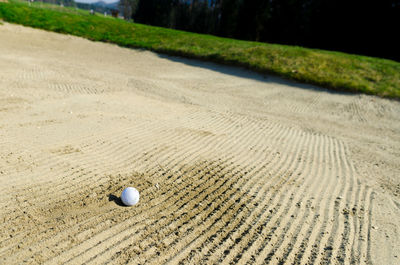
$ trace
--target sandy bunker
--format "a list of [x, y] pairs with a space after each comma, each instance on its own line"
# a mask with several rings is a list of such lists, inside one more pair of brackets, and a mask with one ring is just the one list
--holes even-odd
[[[269, 76], [261, 76], [244, 70], [128, 49], [4, 23], [0, 28], [0, 217], [0, 264], [36, 263], [59, 264], [189, 263], [194, 264], [214, 263], [351, 264], [400, 264], [400, 226], [400, 103], [369, 96], [335, 93]], [[135, 186], [141, 193], [140, 203], [132, 208], [121, 207], [118, 197], [125, 186]]]

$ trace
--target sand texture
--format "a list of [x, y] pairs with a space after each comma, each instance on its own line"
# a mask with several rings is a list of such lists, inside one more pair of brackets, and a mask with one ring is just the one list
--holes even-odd
[[[338, 93], [269, 76], [262, 76], [242, 69], [128, 49], [69, 36], [3, 23], [0, 30], [0, 264], [145, 264], [400, 264], [400, 103], [371, 96]], [[121, 206], [119, 199], [123, 187], [134, 186], [140, 191], [140, 203], [130, 208]]]

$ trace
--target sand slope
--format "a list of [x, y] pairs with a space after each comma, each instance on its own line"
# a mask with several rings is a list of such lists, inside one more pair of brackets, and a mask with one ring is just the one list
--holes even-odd
[[[0, 264], [38, 263], [51, 264], [123, 264], [127, 263], [244, 264], [400, 264], [400, 103], [369, 96], [334, 93], [310, 86], [288, 82], [275, 77], [264, 77], [244, 70], [128, 49], [4, 23], [0, 28]], [[122, 189], [129, 185], [136, 187], [141, 193], [141, 202], [133, 208], [122, 207], [118, 199]]]

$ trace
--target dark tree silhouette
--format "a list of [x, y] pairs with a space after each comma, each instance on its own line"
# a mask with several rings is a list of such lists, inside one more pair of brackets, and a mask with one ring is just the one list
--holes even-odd
[[[397, 36], [400, 23], [400, 0], [363, 1], [359, 0], [348, 1], [344, 0], [331, 1], [327, 0], [138, 0], [137, 9], [132, 7], [133, 17], [136, 22], [153, 25], [240, 39], [303, 46], [307, 47], [341, 51], [400, 60], [398, 50], [400, 46], [400, 42]], [[136, 0], [122, 0], [127, 2]]]

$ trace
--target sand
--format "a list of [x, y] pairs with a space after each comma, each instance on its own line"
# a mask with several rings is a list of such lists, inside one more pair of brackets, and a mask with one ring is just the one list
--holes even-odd
[[[371, 96], [339, 93], [270, 76], [263, 76], [241, 69], [124, 48], [74, 37], [4, 23], [0, 29], [0, 264], [104, 264], [159, 264], [163, 263], [208, 264], [212, 263], [233, 264], [400, 264], [400, 103]], [[130, 208], [122, 206], [118, 196], [126, 186], [137, 187], [141, 196], [139, 204]]]

